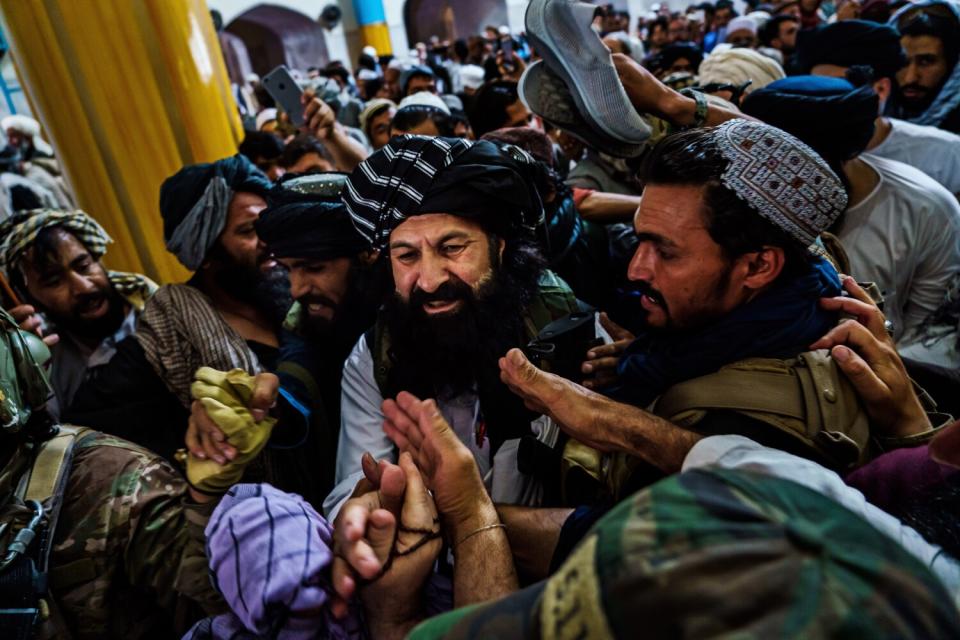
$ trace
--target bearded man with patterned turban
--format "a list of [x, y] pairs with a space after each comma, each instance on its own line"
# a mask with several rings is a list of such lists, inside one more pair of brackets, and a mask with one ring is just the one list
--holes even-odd
[[[79, 390], [65, 418], [125, 438], [153, 450], [171, 461], [183, 446], [196, 403], [191, 388], [198, 370], [203, 366], [226, 372], [237, 368], [249, 375], [280, 371], [278, 413], [283, 419], [283, 427], [265, 435], [267, 448], [245, 467], [248, 481], [264, 480], [319, 504], [329, 487], [313, 466], [323, 447], [312, 428], [311, 415], [316, 402], [313, 358], [302, 339], [281, 326], [291, 304], [286, 273], [269, 254], [254, 227], [273, 190], [273, 184], [245, 157], [238, 155], [217, 162], [187, 166], [169, 178], [161, 186], [160, 205], [167, 248], [194, 274], [187, 283], [161, 286], [141, 314], [134, 334], [118, 346], [118, 357], [96, 370]], [[237, 452], [231, 447], [225, 455], [211, 451], [208, 459], [225, 465]]]
[[156, 285], [144, 275], [109, 271], [100, 263], [112, 238], [93, 218], [81, 210], [36, 209], [17, 213], [0, 227], [0, 268], [24, 303], [10, 310], [22, 329], [39, 333], [52, 349], [51, 380], [60, 408], [69, 406], [75, 393], [86, 377], [89, 369], [110, 361], [116, 353], [117, 344], [133, 332], [136, 322], [148, 299], [156, 289]]

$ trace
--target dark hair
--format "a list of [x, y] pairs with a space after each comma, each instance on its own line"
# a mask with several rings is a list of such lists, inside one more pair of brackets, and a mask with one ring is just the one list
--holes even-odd
[[344, 67], [342, 62], [338, 61], [332, 61], [319, 71], [322, 77], [333, 78], [338, 78], [345, 83], [349, 83], [350, 72]]
[[293, 139], [284, 149], [280, 159], [281, 166], [286, 167], [290, 167], [294, 165], [302, 158], [309, 153], [316, 153], [332, 164], [335, 164], [334, 160], [330, 153], [322, 143], [314, 136], [307, 134], [302, 134]]
[[780, 25], [786, 22], [795, 22], [799, 23], [799, 19], [795, 16], [791, 15], [775, 15], [766, 22], [763, 27], [759, 30], [758, 35], [760, 42], [763, 46], [770, 47], [773, 40], [780, 37]]
[[730, 9], [734, 17], [738, 14], [734, 9], [734, 3], [730, 0], [717, 0], [715, 7], [716, 10], [725, 9]]
[[[42, 273], [57, 263], [61, 242], [57, 232], [66, 233], [80, 240], [73, 232], [61, 225], [54, 225], [40, 230], [31, 244], [32, 252], [29, 258], [24, 253], [22, 261], [27, 262], [37, 271]], [[10, 285], [22, 295], [31, 300], [28, 289], [24, 280], [22, 270], [18, 269], [10, 269]], [[17, 218], [16, 213], [11, 221], [16, 222]]]
[[276, 108], [276, 102], [267, 90], [262, 84], [258, 83], [253, 88], [253, 92], [257, 102], [263, 109], [272, 108]]
[[929, 36], [937, 38], [942, 42], [945, 57], [949, 67], [955, 66], [958, 60], [958, 53], [960, 53], [960, 27], [955, 17], [951, 22], [949, 18], [918, 10], [915, 14], [901, 23], [899, 27], [900, 36]]
[[669, 20], [665, 17], [659, 17], [648, 25], [648, 39], [652, 37], [657, 27], [660, 27], [666, 34], [669, 30]]
[[365, 69], [375, 71], [377, 66], [377, 62], [373, 57], [368, 54], [362, 53], [358, 59], [358, 69]]
[[555, 166], [553, 143], [547, 135], [535, 129], [528, 127], [509, 127], [488, 132], [481, 137], [482, 140], [488, 140], [498, 143], [504, 143], [517, 146], [531, 154], [535, 159], [551, 168]]
[[452, 47], [456, 55], [461, 62], [465, 62], [469, 54], [469, 49], [467, 43], [465, 39], [460, 38], [454, 41]]
[[10, 187], [10, 198], [12, 210], [17, 211], [30, 210], [42, 208], [43, 204], [40, 198], [34, 190], [21, 184], [15, 184]]
[[732, 260], [744, 254], [759, 250], [766, 245], [784, 249], [785, 263], [779, 278], [789, 278], [801, 272], [810, 261], [810, 254], [797, 240], [762, 217], [743, 200], [723, 184], [722, 175], [729, 164], [719, 150], [713, 129], [702, 128], [679, 133], [668, 137], [655, 147], [645, 160], [639, 176], [645, 185], [659, 185], [698, 186], [704, 188], [704, 213], [707, 231], [714, 242], [720, 246], [728, 259]]
[[363, 98], [368, 101], [374, 99], [383, 86], [384, 82], [383, 78], [379, 77], [365, 81], [363, 85]]
[[259, 158], [270, 160], [275, 159], [280, 157], [284, 150], [284, 146], [282, 140], [272, 133], [259, 131], [248, 131], [238, 148], [239, 152], [252, 162], [256, 163]]
[[507, 108], [519, 101], [519, 96], [516, 82], [509, 80], [493, 80], [483, 85], [476, 94], [471, 112], [469, 116], [475, 134], [478, 138], [486, 133], [503, 127], [508, 124]]
[[453, 136], [454, 123], [449, 115], [436, 108], [424, 105], [408, 105], [399, 109], [391, 122], [392, 127], [404, 132], [409, 131], [429, 119], [436, 125], [439, 135], [445, 137]]

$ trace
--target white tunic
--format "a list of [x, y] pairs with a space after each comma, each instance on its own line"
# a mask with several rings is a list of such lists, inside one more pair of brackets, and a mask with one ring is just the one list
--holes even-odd
[[[385, 459], [396, 463], [397, 455], [395, 447], [383, 431], [382, 397], [374, 375], [374, 364], [365, 336], [361, 336], [345, 363], [342, 377], [341, 426], [338, 446], [334, 489], [325, 499], [323, 507], [328, 519], [332, 520], [362, 477], [361, 458], [364, 452], [370, 452], [376, 460]], [[491, 462], [490, 458], [489, 439], [478, 437], [479, 399], [475, 393], [467, 392], [447, 400], [437, 400], [441, 413], [462, 441], [472, 452], [492, 498], [498, 503], [536, 505], [540, 492], [532, 477], [521, 474], [515, 469], [518, 440], [508, 440], [503, 443]]]
[[875, 281], [886, 297], [884, 312], [894, 324], [898, 349], [911, 348], [911, 356], [921, 361], [948, 366], [960, 366], [960, 362], [944, 364], [939, 356], [928, 354], [918, 343], [917, 329], [943, 302], [947, 284], [960, 269], [960, 206], [954, 196], [924, 173], [902, 163], [877, 157], [862, 156], [862, 160], [877, 172], [879, 181], [874, 191], [860, 203], [848, 209], [837, 232], [850, 258], [852, 274], [858, 281]]
[[924, 126], [893, 118], [888, 118], [891, 129], [886, 139], [873, 149], [869, 150], [868, 155], [899, 161], [909, 165], [925, 173], [954, 194], [960, 194], [960, 136], [951, 132], [931, 126]]

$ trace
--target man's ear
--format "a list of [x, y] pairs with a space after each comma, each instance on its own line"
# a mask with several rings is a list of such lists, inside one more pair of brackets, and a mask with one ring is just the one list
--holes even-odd
[[786, 259], [784, 251], [781, 247], [765, 246], [760, 251], [748, 253], [740, 257], [746, 272], [743, 278], [743, 286], [754, 291], [758, 291], [767, 287], [777, 279], [784, 268]]
[[892, 92], [892, 82], [890, 78], [881, 78], [873, 83], [873, 88], [878, 96], [881, 107], [882, 108], [889, 98]]
[[497, 237], [498, 247], [498, 253], [501, 263], [502, 261], [506, 243], [504, 239]]
[[363, 264], [367, 266], [373, 265], [377, 260], [380, 254], [379, 250], [368, 249], [361, 252], [358, 256], [359, 261]]

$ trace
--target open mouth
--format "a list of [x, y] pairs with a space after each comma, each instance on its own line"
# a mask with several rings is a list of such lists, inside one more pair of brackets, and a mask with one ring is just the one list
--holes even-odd
[[79, 314], [83, 316], [99, 316], [107, 310], [108, 301], [106, 297], [102, 297], [83, 303], [79, 308]]
[[431, 314], [438, 314], [450, 312], [458, 308], [460, 301], [458, 300], [440, 300], [438, 301], [433, 301], [422, 304], [426, 313]]
[[305, 305], [309, 315], [314, 316], [324, 316], [329, 315], [329, 313], [333, 311], [333, 307], [324, 303], [315, 302]]

